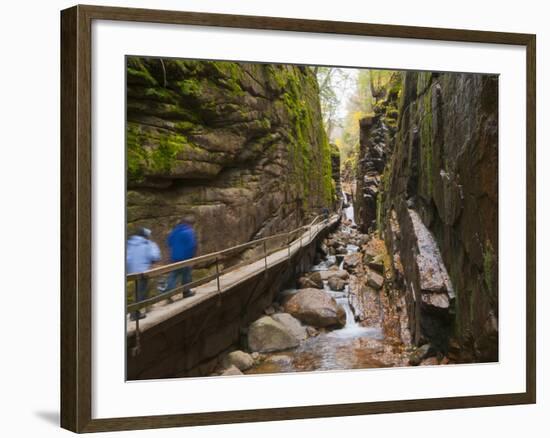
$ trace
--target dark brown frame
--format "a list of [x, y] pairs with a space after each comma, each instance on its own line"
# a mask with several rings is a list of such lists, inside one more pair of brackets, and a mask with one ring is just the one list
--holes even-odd
[[[88, 432], [279, 420], [387, 413], [536, 403], [536, 153], [535, 149], [536, 127], [536, 35], [525, 34], [341, 22], [266, 17], [88, 6], [79, 5], [61, 12], [61, 426], [75, 432]], [[91, 139], [91, 20], [113, 20], [306, 32], [501, 44], [525, 46], [527, 55], [526, 71], [527, 133], [527, 238], [526, 253], [527, 257], [526, 392], [505, 394], [313, 406], [136, 417], [91, 419], [92, 364], [91, 359], [92, 340], [91, 325], [91, 179], [92, 174]]]

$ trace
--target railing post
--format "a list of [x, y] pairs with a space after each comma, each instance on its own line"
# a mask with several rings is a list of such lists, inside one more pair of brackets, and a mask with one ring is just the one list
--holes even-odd
[[[132, 356], [137, 356], [140, 352], [140, 335], [139, 324], [140, 316], [139, 318], [140, 309], [139, 309], [134, 313], [136, 313], [135, 322], [135, 345], [133, 349], [132, 350]], [[138, 303], [139, 301], [138, 283], [139, 281], [137, 278], [134, 282], [135, 286], [135, 302]]]
[[137, 279], [134, 280], [135, 292], [135, 301], [137, 304], [140, 300], [139, 299], [139, 291], [138, 293], [139, 287], [138, 289], [139, 283], [138, 285], [139, 280]]
[[217, 289], [220, 294], [221, 293], [220, 280], [220, 276], [219, 267], [218, 258], [217, 256], [215, 260], [216, 262], [216, 271]]
[[265, 269], [267, 272], [267, 265], [268, 267], [267, 260], [267, 251], [266, 242], [264, 239], [263, 245], [264, 251], [264, 255]]

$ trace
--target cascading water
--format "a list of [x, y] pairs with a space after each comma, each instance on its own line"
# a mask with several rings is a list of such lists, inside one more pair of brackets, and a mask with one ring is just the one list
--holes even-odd
[[[356, 318], [350, 303], [350, 296], [349, 285], [345, 286], [342, 292], [331, 290], [326, 281], [324, 283], [324, 290], [335, 299], [338, 304], [342, 306], [346, 313], [346, 323], [344, 327], [340, 329], [332, 331], [327, 335], [338, 337], [352, 337], [364, 335], [380, 338], [384, 335], [379, 327], [365, 327], [360, 325], [356, 320]], [[357, 252], [359, 248], [356, 245], [348, 244], [346, 248], [348, 254]], [[343, 269], [343, 260], [340, 264], [339, 269]]]
[[[384, 336], [381, 327], [366, 327], [357, 322], [350, 301], [350, 294], [349, 285], [346, 285], [343, 291], [335, 291], [330, 289], [328, 282], [324, 281], [324, 290], [335, 299], [338, 304], [342, 306], [346, 314], [346, 324], [342, 328], [320, 333], [305, 340], [295, 349], [282, 352], [272, 353], [260, 364], [255, 366], [245, 373], [254, 374], [304, 371], [314, 371], [361, 368], [372, 368], [388, 366], [386, 362], [380, 360], [379, 352], [383, 349]], [[313, 267], [311, 271], [326, 271], [335, 264], [335, 257], [331, 256]], [[298, 291], [289, 289], [279, 293], [283, 297], [293, 295]], [[358, 252], [358, 247], [353, 245], [347, 245], [347, 254]]]
[[344, 204], [348, 206], [347, 207], [343, 209], [344, 213], [345, 216], [347, 220], [351, 221], [352, 224], [355, 225], [354, 214], [354, 209], [353, 202], [350, 201], [348, 197], [347, 193], [343, 192], [344, 202]]

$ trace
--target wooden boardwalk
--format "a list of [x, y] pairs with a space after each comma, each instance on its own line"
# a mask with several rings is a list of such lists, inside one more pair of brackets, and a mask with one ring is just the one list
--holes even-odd
[[[299, 251], [302, 247], [306, 247], [314, 241], [320, 232], [336, 223], [339, 219], [339, 215], [332, 215], [327, 222], [322, 222], [314, 225], [289, 245], [273, 253], [266, 258], [262, 258], [232, 271], [219, 275], [220, 291], [216, 279], [192, 289], [197, 293], [191, 297], [182, 299], [180, 294], [173, 297], [173, 302], [168, 304], [164, 301], [155, 304], [150, 307], [146, 318], [139, 321], [139, 331], [143, 332], [161, 323], [216, 295], [226, 293], [237, 285], [277, 265], [286, 261]], [[128, 315], [126, 327], [127, 336], [134, 335], [136, 328], [136, 323], [130, 320]]]

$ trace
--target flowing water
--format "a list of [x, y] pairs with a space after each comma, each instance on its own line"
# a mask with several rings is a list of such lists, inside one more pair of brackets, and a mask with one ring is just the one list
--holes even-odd
[[[322, 331], [316, 336], [310, 337], [302, 342], [297, 348], [281, 352], [269, 353], [263, 361], [246, 372], [248, 374], [334, 370], [388, 367], [397, 365], [392, 351], [392, 347], [385, 342], [383, 331], [380, 326], [364, 326], [357, 322], [349, 298], [349, 285], [341, 292], [331, 290], [325, 281], [325, 289], [344, 309], [346, 313], [346, 323], [343, 328], [330, 331]], [[336, 260], [331, 259], [322, 262], [311, 269], [316, 271], [327, 270]], [[297, 291], [291, 289], [280, 292], [284, 295], [291, 295]], [[352, 245], [348, 245], [348, 253], [355, 252], [359, 249]]]
[[346, 205], [348, 205], [348, 207], [344, 208], [344, 214], [346, 218], [346, 219], [350, 220], [352, 224], [355, 224], [354, 217], [354, 207], [353, 202], [351, 202], [348, 198], [347, 194], [343, 191], [344, 203]]

